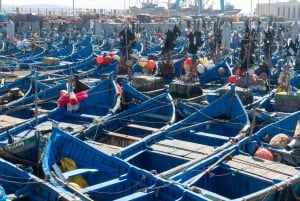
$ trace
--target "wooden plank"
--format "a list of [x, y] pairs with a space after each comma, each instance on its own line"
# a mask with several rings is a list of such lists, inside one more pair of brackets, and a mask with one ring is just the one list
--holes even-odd
[[154, 151], [157, 151], [169, 154], [187, 158], [189, 159], [193, 159], [201, 157], [204, 155], [206, 155], [210, 154], [214, 151], [214, 147], [209, 146], [181, 140], [173, 139], [166, 139], [157, 143], [153, 144], [151, 147]]
[[0, 115], [0, 126], [3, 127], [8, 127], [14, 125], [15, 125], [28, 121], [27, 119], [23, 119], [19, 118], [6, 115]]
[[154, 128], [146, 126], [135, 124], [129, 124], [127, 125], [126, 126], [126, 127], [138, 129], [142, 130], [146, 130], [149, 131], [154, 132], [158, 130], [157, 128]]
[[91, 173], [99, 171], [98, 169], [83, 168], [79, 168], [79, 169], [72, 170], [62, 173], [65, 179], [67, 180], [73, 177], [81, 175], [87, 173]]
[[134, 141], [139, 141], [143, 138], [127, 135], [115, 132], [110, 132], [106, 134], [109, 135], [119, 138], [121, 138]]
[[98, 150], [99, 150], [109, 155], [112, 155], [117, 153], [121, 151], [122, 149], [122, 147], [119, 147], [106, 144], [102, 143], [94, 142], [96, 141], [90, 141], [89, 140], [85, 141], [86, 143], [95, 148]]
[[293, 176], [299, 173], [299, 172], [296, 168], [277, 162], [267, 160], [258, 158], [250, 157], [252, 158], [242, 155], [237, 155], [232, 158], [233, 159], [228, 161], [225, 163], [241, 172], [245, 172], [253, 174], [258, 176], [264, 178], [272, 180], [285, 180], [292, 176]]

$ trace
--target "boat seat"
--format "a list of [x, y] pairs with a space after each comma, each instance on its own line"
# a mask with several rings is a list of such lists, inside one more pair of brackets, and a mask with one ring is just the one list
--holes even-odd
[[216, 134], [204, 132], [196, 132], [192, 134], [203, 136], [209, 138], [213, 138], [222, 140], [227, 141], [229, 141], [230, 138], [226, 136]]
[[113, 136], [117, 138], [119, 138], [135, 141], [140, 141], [142, 138], [134, 136], [128, 135], [123, 134], [115, 132], [108, 132], [107, 135], [109, 135]]
[[62, 173], [63, 177], [67, 180], [73, 177], [87, 173], [89, 173], [98, 172], [99, 170], [100, 169], [88, 168], [80, 168], [78, 169], [77, 169], [69, 171]]
[[127, 124], [126, 127], [133, 128], [141, 130], [144, 130], [154, 132], [158, 130], [157, 128], [154, 128], [146, 126], [134, 124]]
[[109, 186], [124, 182], [126, 179], [126, 178], [124, 179], [120, 178], [116, 178], [105, 182], [103, 182], [93, 185], [87, 187], [79, 190], [82, 194], [89, 194], [90, 192], [101, 191], [102, 188], [107, 188]]

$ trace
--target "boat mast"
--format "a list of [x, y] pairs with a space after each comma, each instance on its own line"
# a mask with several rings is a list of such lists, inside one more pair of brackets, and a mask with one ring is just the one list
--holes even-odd
[[37, 73], [37, 69], [34, 69], [34, 91], [35, 97], [34, 101], [35, 105], [35, 120], [37, 125], [38, 121], [37, 123], [38, 110], [38, 105], [37, 101], [38, 102], [37, 87], [37, 75], [38, 77]]

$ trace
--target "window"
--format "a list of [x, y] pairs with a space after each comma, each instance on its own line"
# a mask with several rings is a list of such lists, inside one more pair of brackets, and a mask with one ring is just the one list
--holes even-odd
[[294, 6], [293, 11], [293, 18], [295, 18], [296, 8]]

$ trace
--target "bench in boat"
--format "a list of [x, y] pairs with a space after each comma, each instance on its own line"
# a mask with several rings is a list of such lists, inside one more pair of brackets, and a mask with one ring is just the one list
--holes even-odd
[[113, 179], [106, 182], [101, 183], [89, 186], [85, 188], [78, 190], [83, 194], [87, 194], [91, 192], [97, 191], [101, 191], [102, 188], [106, 188], [108, 186], [120, 183], [126, 180], [126, 176], [123, 180], [122, 177], [119, 178]]
[[114, 132], [108, 132], [107, 134], [101, 135], [102, 137], [96, 141], [105, 144], [108, 146], [119, 147], [119, 149], [123, 149], [121, 148], [126, 147], [130, 145], [132, 145], [131, 144], [141, 140], [141, 138], [139, 137], [128, 135], [120, 133]]
[[24, 123], [24, 122], [28, 120], [24, 119], [23, 119], [11, 116], [5, 115], [0, 115], [0, 127], [7, 127], [12, 126], [18, 124]]
[[204, 155], [208, 155], [214, 152], [214, 147], [206, 145], [180, 140], [174, 139], [166, 139], [157, 143], [153, 144], [151, 147], [154, 151], [158, 151], [164, 153], [186, 158], [190, 160], [193, 159], [201, 157]]
[[107, 135], [113, 136], [117, 138], [120, 138], [128, 140], [136, 141], [140, 141], [142, 138], [129, 135], [121, 134], [122, 133], [112, 132], [113, 131], [109, 132], [108, 131]]
[[97, 172], [101, 170], [93, 168], [80, 168], [73, 170], [65, 172], [62, 172], [59, 166], [55, 163], [52, 166], [52, 167], [55, 173], [61, 180], [65, 181], [73, 177], [81, 175], [87, 173]]
[[98, 150], [99, 150], [107, 154], [112, 155], [117, 153], [121, 151], [122, 149], [122, 147], [120, 147], [116, 146], [103, 143], [96, 142], [92, 140], [85, 140], [86, 143], [95, 148]]
[[90, 168], [80, 168], [78, 169], [77, 169], [69, 171], [62, 173], [63, 177], [67, 180], [73, 177], [81, 175], [86, 173], [90, 173], [99, 171], [98, 169]]
[[246, 156], [242, 155], [236, 155], [230, 160], [225, 163], [234, 168], [235, 168], [240, 172], [244, 172], [251, 173], [251, 174], [259, 176], [259, 177], [268, 179], [273, 180], [285, 180], [299, 173], [299, 171], [294, 167], [290, 166], [277, 162], [263, 159], [259, 158], [250, 158]]

